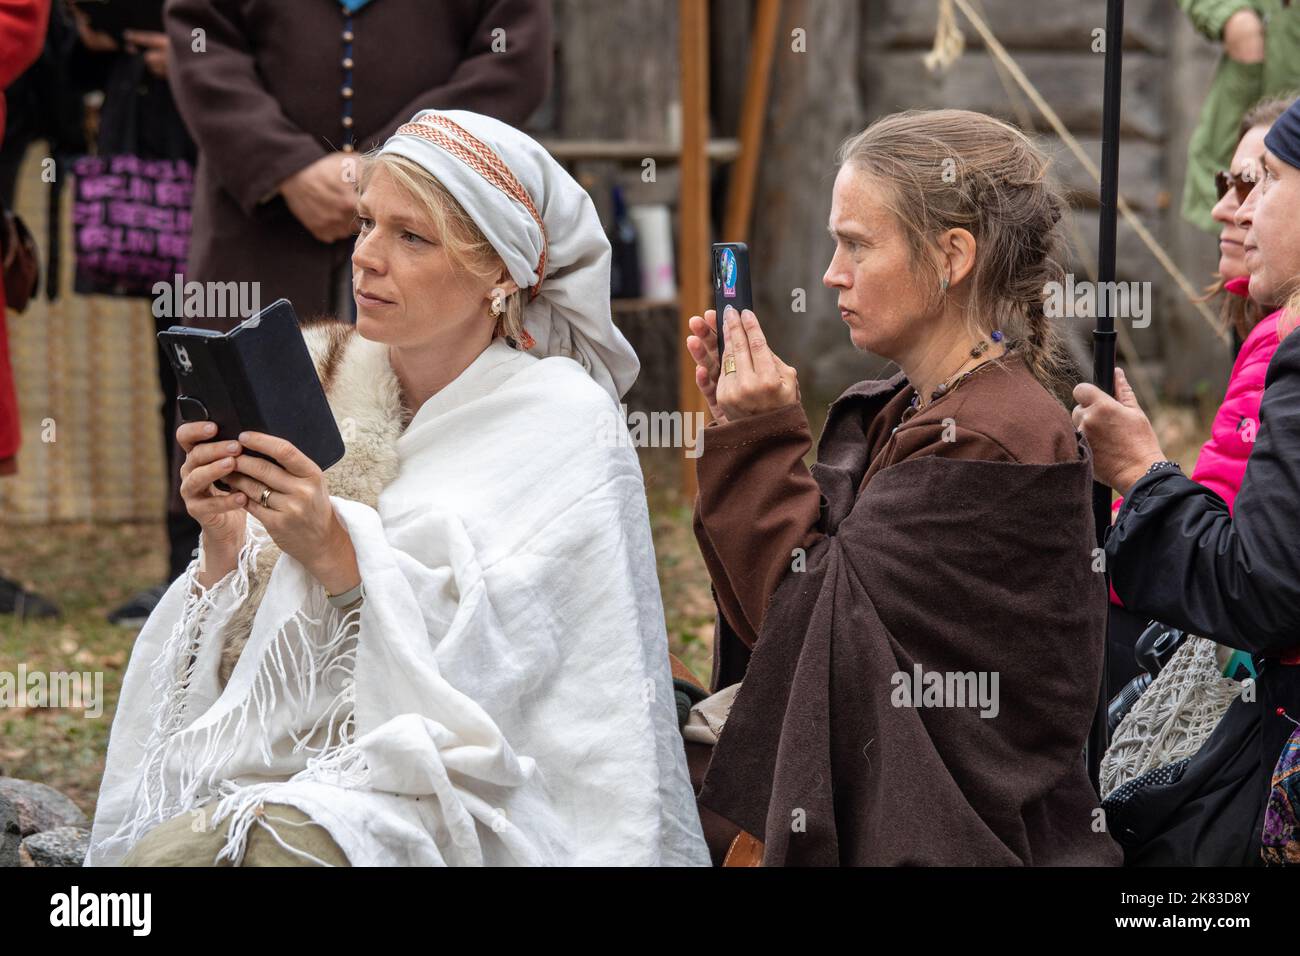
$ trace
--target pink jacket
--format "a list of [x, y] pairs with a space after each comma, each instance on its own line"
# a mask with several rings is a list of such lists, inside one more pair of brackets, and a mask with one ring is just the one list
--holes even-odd
[[[1225, 396], [1213, 422], [1211, 437], [1201, 448], [1191, 479], [1211, 489], [1225, 501], [1231, 513], [1259, 427], [1259, 413], [1267, 369], [1279, 343], [1277, 326], [1281, 313], [1280, 309], [1260, 321], [1251, 331], [1243, 343], [1232, 369]], [[1233, 294], [1244, 295], [1248, 280], [1231, 280], [1226, 287]], [[1122, 497], [1113, 504], [1113, 513], [1118, 511], [1124, 502]], [[1118, 605], [1123, 604], [1111, 588], [1111, 602]]]

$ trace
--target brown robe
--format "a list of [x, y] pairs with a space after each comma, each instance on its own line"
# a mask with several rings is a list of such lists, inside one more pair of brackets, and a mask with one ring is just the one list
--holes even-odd
[[[177, 105], [200, 150], [187, 281], [259, 281], [262, 305], [286, 296], [303, 319], [330, 311], [335, 270], [348, 261], [349, 242], [319, 243], [294, 216], [280, 195], [264, 202], [285, 178], [343, 145], [343, 18], [338, 5], [320, 0], [167, 0], [165, 23], [172, 42], [170, 78]], [[519, 126], [541, 102], [551, 82], [551, 16], [549, 3], [524, 0], [373, 0], [352, 16], [352, 113], [357, 152], [381, 144], [421, 108], [467, 109]], [[237, 324], [239, 317], [212, 317], [187, 323], [225, 331]], [[504, 30], [505, 52], [493, 52], [494, 30]], [[206, 51], [192, 52], [194, 31], [202, 30]]]
[[[764, 840], [766, 864], [1116, 864], [1119, 848], [1093, 825], [1096, 801], [1081, 759], [1099, 688], [1106, 594], [1103, 578], [1092, 570], [1091, 457], [1063, 409], [1014, 354], [1001, 365], [990, 364], [919, 413], [907, 410], [913, 391], [902, 376], [854, 385], [832, 405], [812, 473], [802, 464], [811, 440], [800, 405], [705, 430], [695, 524], [720, 609], [713, 681], [715, 690], [745, 677], [699, 793], [706, 831], [727, 820]], [[976, 706], [899, 706], [898, 674], [910, 678], [919, 664], [924, 672], [999, 674], [998, 715], [985, 719]]]

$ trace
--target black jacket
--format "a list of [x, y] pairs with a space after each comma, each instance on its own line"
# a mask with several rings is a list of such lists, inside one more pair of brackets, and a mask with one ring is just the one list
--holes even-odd
[[1260, 832], [1274, 766], [1295, 725], [1278, 711], [1300, 718], [1300, 335], [1290, 335], [1277, 349], [1268, 368], [1257, 437], [1232, 514], [1218, 494], [1170, 469], [1143, 478], [1133, 486], [1107, 538], [1106, 555], [1114, 589], [1129, 609], [1251, 654], [1260, 668], [1253, 701], [1239, 698], [1176, 784], [1154, 787], [1144, 798], [1150, 810], [1143, 830], [1124, 839], [1129, 863], [1258, 864]]

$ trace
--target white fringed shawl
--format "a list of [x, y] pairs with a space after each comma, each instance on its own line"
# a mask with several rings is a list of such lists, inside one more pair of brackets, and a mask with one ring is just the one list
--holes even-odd
[[[498, 338], [459, 377], [424, 404], [396, 443], [399, 469], [374, 506], [331, 496], [354, 545], [368, 597], [344, 618], [327, 603], [322, 587], [290, 555], [279, 556], [254, 617], [249, 640], [224, 688], [219, 677], [221, 631], [244, 605], [269, 538], [253, 518], [238, 568], [205, 592], [195, 582], [197, 562], [169, 589], [137, 638], [116, 712], [87, 864], [116, 864], [153, 825], [221, 798], [213, 822], [232, 821], [223, 857], [238, 863], [262, 802], [293, 804], [326, 828], [353, 865], [709, 864], [676, 725], [663, 618], [641, 473], [633, 450], [600, 440], [616, 411], [609, 395], [572, 360], [517, 353]], [[391, 375], [385, 348], [354, 335], [346, 347], [369, 361], [376, 383]]]

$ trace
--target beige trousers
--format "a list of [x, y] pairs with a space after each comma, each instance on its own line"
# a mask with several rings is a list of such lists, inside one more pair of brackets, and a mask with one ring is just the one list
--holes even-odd
[[[265, 804], [261, 809], [260, 822], [254, 822], [248, 833], [242, 866], [314, 866], [319, 865], [350, 866], [346, 856], [330, 836], [327, 830], [295, 807], [279, 804]], [[178, 816], [159, 824], [138, 841], [123, 860], [122, 866], [168, 867], [232, 865], [227, 861], [216, 862], [216, 857], [225, 843], [231, 821], [230, 816], [214, 828], [210, 822], [217, 803], [212, 802], [199, 809]]]

